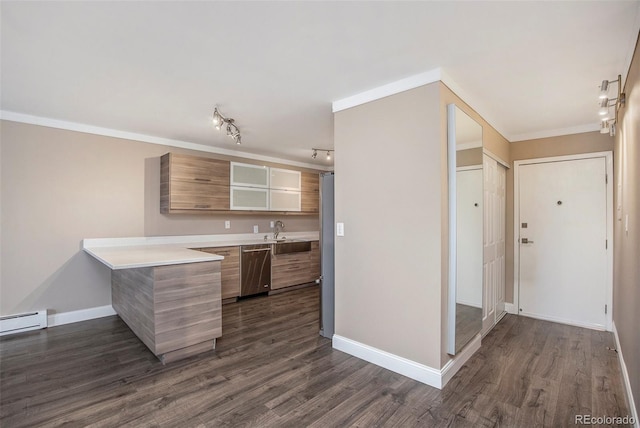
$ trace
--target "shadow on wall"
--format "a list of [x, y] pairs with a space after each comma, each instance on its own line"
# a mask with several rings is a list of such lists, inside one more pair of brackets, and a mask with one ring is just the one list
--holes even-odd
[[[59, 313], [76, 310], [75, 300], [85, 302], [87, 308], [102, 306], [111, 302], [110, 277], [111, 273], [110, 269], [80, 249], [57, 270], [52, 274], [38, 287], [23, 299], [11, 313], [17, 313], [35, 310], [49, 309], [49, 315]], [[68, 289], [73, 288], [69, 284], [79, 283], [83, 283], [87, 286], [79, 289], [75, 288], [73, 296], [68, 294]]]

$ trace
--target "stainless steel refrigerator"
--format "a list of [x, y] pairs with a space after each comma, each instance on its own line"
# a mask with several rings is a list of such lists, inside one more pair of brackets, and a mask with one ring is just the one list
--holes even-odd
[[334, 227], [335, 223], [334, 218], [334, 172], [321, 173], [320, 180], [320, 238], [321, 260], [321, 293], [320, 316], [320, 335], [328, 338], [332, 338], [334, 331], [334, 259], [334, 248], [335, 236]]

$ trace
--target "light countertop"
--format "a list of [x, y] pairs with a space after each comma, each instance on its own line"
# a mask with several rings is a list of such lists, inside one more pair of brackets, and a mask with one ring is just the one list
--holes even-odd
[[[82, 248], [89, 254], [113, 270], [201, 262], [224, 260], [224, 256], [197, 251], [192, 248], [207, 248], [272, 243], [272, 240], [264, 241], [264, 234], [229, 234], [227, 235], [198, 235], [151, 237], [88, 239], [83, 239]], [[318, 240], [318, 232], [296, 232], [294, 233], [283, 233], [281, 237], [286, 237], [290, 239]]]

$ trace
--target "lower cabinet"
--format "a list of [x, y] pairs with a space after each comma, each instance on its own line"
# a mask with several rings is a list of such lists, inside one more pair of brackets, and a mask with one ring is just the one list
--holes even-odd
[[271, 289], [276, 290], [297, 285], [313, 282], [320, 277], [320, 254], [318, 241], [312, 241], [311, 251], [298, 253], [275, 255], [272, 256], [272, 276]]
[[[313, 282], [320, 277], [320, 253], [318, 241], [311, 241], [311, 251], [298, 253], [276, 255], [272, 255], [271, 262], [271, 290], [283, 289], [289, 287]], [[221, 296], [222, 300], [236, 298], [240, 295], [240, 246], [231, 246], [229, 247], [220, 247], [198, 248], [199, 251], [225, 256], [221, 263]]]
[[230, 247], [223, 247], [201, 248], [197, 250], [205, 252], [225, 256], [221, 263], [221, 299], [237, 298], [240, 294], [240, 247], [236, 246]]
[[222, 336], [222, 317], [220, 291], [221, 271], [220, 261], [205, 262], [113, 270], [111, 276], [112, 306], [120, 317], [138, 337], [164, 364], [214, 349], [215, 339]]

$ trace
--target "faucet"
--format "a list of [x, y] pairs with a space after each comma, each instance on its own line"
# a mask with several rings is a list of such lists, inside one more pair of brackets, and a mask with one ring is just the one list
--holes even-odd
[[283, 222], [279, 220], [277, 220], [274, 225], [274, 236], [273, 234], [274, 239], [277, 239], [280, 232], [284, 230], [285, 226]]

